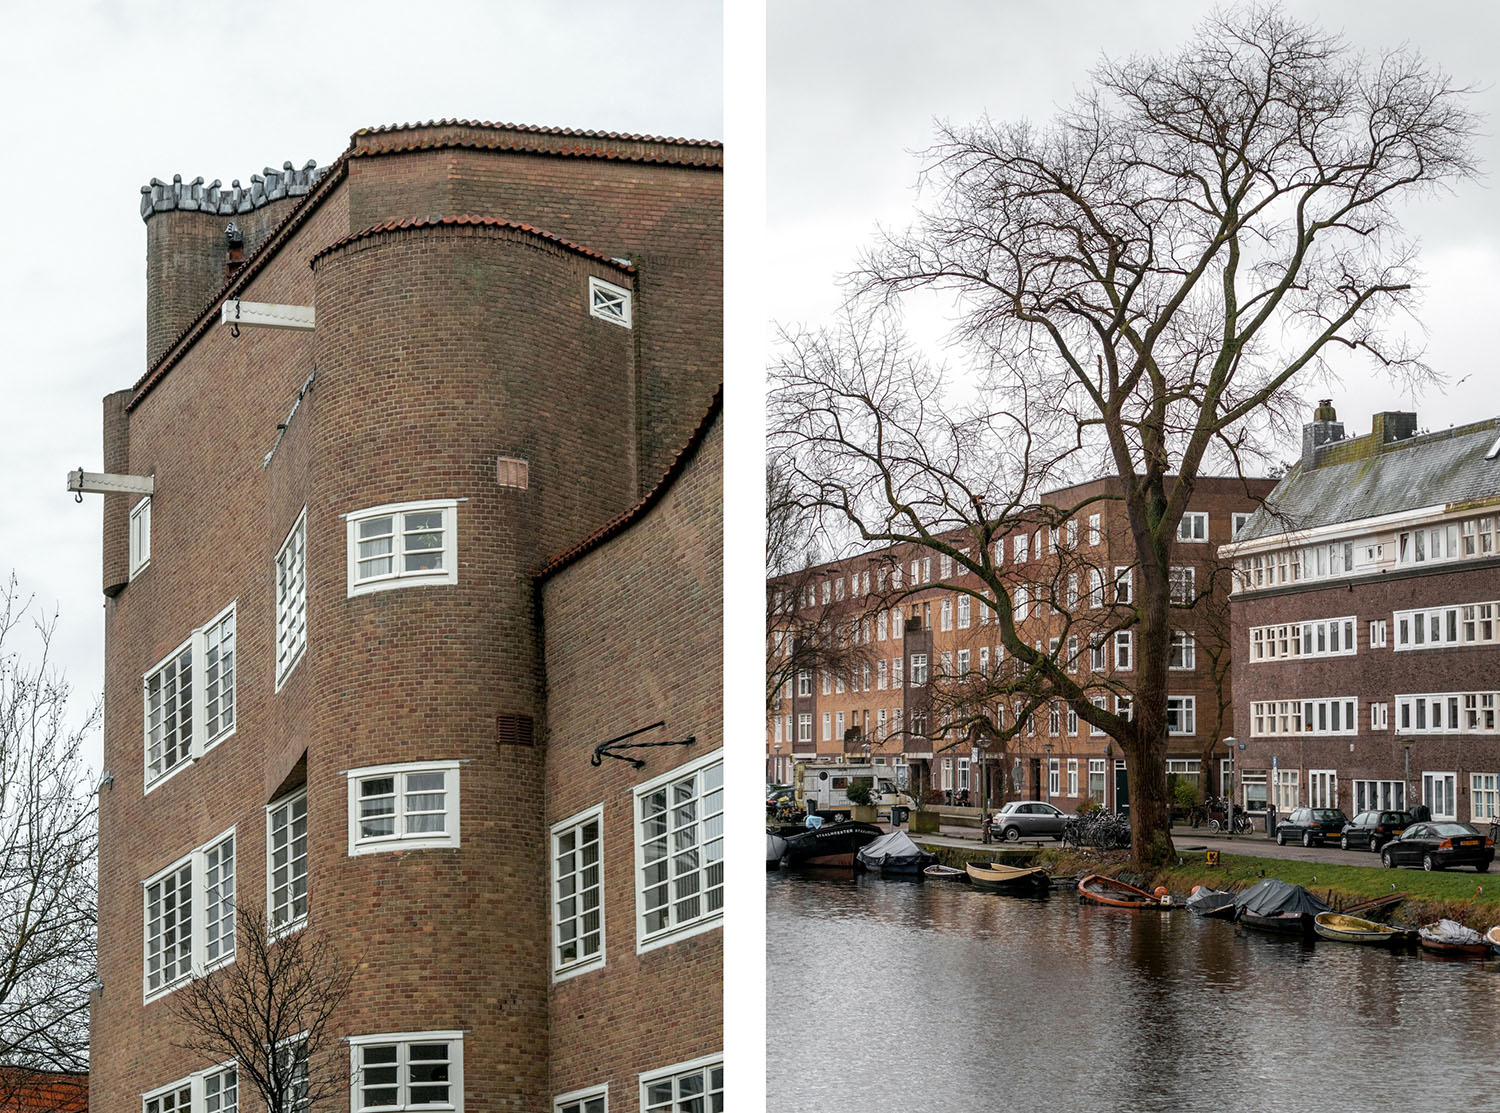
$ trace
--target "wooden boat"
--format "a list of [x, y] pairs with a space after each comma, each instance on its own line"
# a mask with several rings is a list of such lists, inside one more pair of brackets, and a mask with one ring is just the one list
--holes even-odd
[[1407, 930], [1350, 915], [1330, 912], [1317, 914], [1314, 918], [1314, 930], [1319, 937], [1335, 941], [1358, 944], [1393, 947], [1404, 945], [1411, 941], [1413, 933]]
[[787, 846], [782, 860], [785, 867], [820, 867], [853, 869], [857, 851], [885, 833], [879, 826], [856, 822], [845, 822], [817, 828], [806, 829], [785, 839]]
[[1164, 901], [1153, 895], [1119, 880], [1094, 873], [1080, 880], [1077, 887], [1082, 900], [1103, 905], [1134, 910], [1169, 910], [1174, 907], [1169, 898]]
[[767, 830], [766, 861], [766, 870], [775, 870], [779, 869], [781, 861], [785, 854], [787, 845], [786, 839]]
[[966, 879], [967, 875], [966, 871], [940, 864], [934, 864], [926, 867], [922, 872], [924, 877], [937, 880], [950, 880], [954, 881]]
[[1313, 937], [1315, 933], [1314, 915], [1308, 913], [1291, 911], [1274, 913], [1263, 915], [1241, 910], [1237, 922], [1251, 929], [1271, 934], [1304, 937]]
[[1382, 920], [1389, 916], [1395, 907], [1407, 899], [1408, 893], [1391, 893], [1351, 905], [1341, 910], [1343, 914], [1371, 920]]
[[1490, 943], [1476, 931], [1449, 919], [1442, 919], [1423, 926], [1418, 931], [1418, 940], [1422, 949], [1435, 954], [1453, 957], [1483, 957], [1489, 953]]
[[1014, 867], [992, 862], [982, 866], [966, 862], [965, 869], [970, 881], [977, 889], [998, 892], [1045, 892], [1050, 890], [1050, 873], [1043, 867]]
[[1484, 936], [1491, 949], [1495, 954], [1500, 955], [1500, 925], [1496, 925], [1488, 930]]

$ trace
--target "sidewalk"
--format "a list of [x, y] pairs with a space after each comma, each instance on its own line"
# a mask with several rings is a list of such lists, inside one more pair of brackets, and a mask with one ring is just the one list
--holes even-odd
[[[1231, 835], [1227, 832], [1212, 832], [1206, 827], [1193, 828], [1185, 824], [1172, 826], [1171, 835], [1179, 851], [1202, 845], [1223, 848], [1237, 844], [1249, 844], [1256, 847], [1275, 843], [1260, 826], [1250, 832]], [[981, 844], [981, 831], [977, 828], [942, 824], [937, 834], [912, 835], [914, 840], [955, 847], [976, 846]], [[1012, 844], [996, 840], [990, 845], [1024, 847], [1055, 847], [1061, 844], [1050, 838], [1024, 838]], [[904, 824], [902, 829], [911, 832]]]

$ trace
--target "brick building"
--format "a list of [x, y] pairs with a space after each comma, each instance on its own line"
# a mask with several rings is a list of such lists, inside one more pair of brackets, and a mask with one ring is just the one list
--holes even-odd
[[[246, 189], [175, 181], [146, 186], [148, 369], [135, 385], [105, 398], [105, 472], [151, 479], [150, 497], [105, 494], [106, 764], [114, 779], [100, 797], [100, 980], [92, 1005], [92, 1109], [224, 1113], [249, 1092], [229, 1066], [210, 1067], [179, 1049], [172, 992], [233, 959], [235, 906], [262, 910], [277, 931], [311, 923], [361, 964], [338, 1020], [351, 1077], [350, 1108], [597, 1112], [722, 1107], [722, 831], [720, 655], [721, 148], [717, 143], [450, 121], [360, 131], [333, 165], [269, 171]], [[308, 327], [224, 327], [224, 304], [283, 314]], [[645, 727], [631, 742], [693, 742], [623, 751], [645, 765], [591, 758], [598, 743]], [[666, 603], [679, 609], [668, 641], [648, 611]]]
[[1500, 598], [1500, 419], [1419, 435], [1415, 412], [1375, 413], [1369, 435], [1347, 438], [1332, 406], [1325, 402], [1304, 429], [1302, 457], [1277, 486], [1267, 506], [1221, 556], [1234, 562], [1236, 587], [1231, 598], [1235, 734], [1245, 745], [1246, 788], [1267, 785], [1281, 813], [1299, 805], [1338, 806], [1351, 815], [1369, 808], [1427, 804], [1435, 817], [1485, 822], [1500, 813], [1500, 654], [1496, 623]]
[[[979, 579], [937, 554], [897, 548], [863, 554], [769, 582], [773, 654], [788, 650], [781, 634], [791, 617], [809, 616], [845, 632], [849, 647], [846, 667], [806, 669], [786, 681], [767, 723], [767, 773], [779, 783], [791, 780], [794, 762], [865, 760], [892, 767], [897, 777], [920, 791], [966, 792], [975, 804], [1019, 797], [1049, 799], [1066, 812], [1091, 798], [1112, 809], [1129, 801], [1129, 787], [1120, 751], [1060, 703], [1039, 708], [1022, 734], [987, 750], [943, 728], [971, 699], [987, 697], [1010, 667], [989, 607], [964, 591], [979, 591]], [[1057, 654], [1097, 700], [1110, 709], [1129, 709], [1134, 697], [1135, 646], [1130, 621], [1135, 556], [1123, 509], [1109, 497], [1117, 480], [1100, 480], [1044, 495], [1046, 507], [1084, 507], [1075, 517], [1013, 529], [993, 542], [990, 557], [1010, 589], [1020, 636]], [[1217, 744], [1228, 730], [1227, 579], [1214, 553], [1251, 514], [1274, 485], [1270, 480], [1208, 477], [1200, 480], [1179, 532], [1171, 567], [1183, 609], [1173, 650], [1169, 774], [1215, 791], [1222, 773], [1213, 764], [1228, 756]], [[992, 711], [1002, 723], [1014, 722], [1016, 698], [1005, 696]]]

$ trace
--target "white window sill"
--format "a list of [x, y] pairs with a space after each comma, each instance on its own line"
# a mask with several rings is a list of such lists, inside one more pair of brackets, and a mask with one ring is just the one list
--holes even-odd
[[602, 952], [599, 956], [552, 971], [552, 984], [568, 980], [583, 974], [596, 970], [604, 968], [607, 960]]
[[686, 925], [664, 930], [644, 939], [638, 937], [637, 954], [643, 954], [722, 927], [722, 909], [709, 916]]
[[440, 837], [391, 837], [386, 839], [361, 841], [351, 845], [349, 852], [350, 856], [357, 856], [381, 853], [434, 849], [461, 849], [458, 837], [446, 834]]
[[350, 587], [347, 592], [349, 598], [385, 591], [409, 588], [457, 585], [457, 570], [445, 571], [421, 575], [413, 574], [363, 581]]

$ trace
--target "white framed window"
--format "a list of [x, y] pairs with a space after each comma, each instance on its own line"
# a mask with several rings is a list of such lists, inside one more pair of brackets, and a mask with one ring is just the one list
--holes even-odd
[[239, 1113], [237, 1067], [231, 1062], [212, 1067], [142, 1095], [142, 1113]]
[[1253, 515], [1251, 513], [1239, 512], [1231, 513], [1232, 525], [1231, 540], [1237, 538], [1245, 525]]
[[1098, 608], [1105, 605], [1105, 584], [1104, 573], [1102, 569], [1091, 569], [1088, 574], [1089, 594], [1089, 608]]
[[1321, 769], [1309, 770], [1308, 787], [1308, 803], [1310, 807], [1335, 808], [1338, 802], [1337, 785], [1337, 774], [1335, 770]]
[[1456, 788], [1457, 777], [1455, 772], [1422, 772], [1422, 802], [1430, 808], [1433, 820], [1453, 820], [1457, 819]]
[[1130, 671], [1133, 667], [1133, 631], [1117, 631], [1114, 636], [1115, 658], [1115, 668], [1119, 671]]
[[1067, 763], [1067, 796], [1076, 797], [1079, 793], [1079, 761], [1075, 758], [1068, 758]]
[[957, 598], [956, 609], [956, 621], [958, 629], [969, 629], [971, 624], [971, 597], [967, 595], [962, 595]]
[[1195, 635], [1190, 632], [1173, 630], [1171, 634], [1169, 649], [1169, 669], [1178, 670], [1192, 670], [1195, 666]]
[[1118, 604], [1128, 604], [1132, 602], [1133, 596], [1133, 569], [1128, 566], [1116, 566], [1114, 570], [1114, 585], [1115, 597], [1114, 602]]
[[1060, 759], [1051, 757], [1048, 761], [1048, 796], [1056, 796], [1061, 795], [1060, 788]]
[[233, 960], [235, 948], [235, 879], [234, 828], [230, 829], [147, 879], [143, 886], [144, 946], [143, 997], [146, 1002], [160, 997], [188, 980]]
[[809, 743], [813, 742], [812, 726], [812, 717], [811, 713], [800, 713], [798, 716], [798, 741], [802, 743]]
[[608, 1113], [608, 1084], [603, 1084], [560, 1095], [554, 1098], [553, 1113]]
[[592, 316], [626, 328], [632, 327], [632, 295], [631, 291], [590, 275], [588, 292], [589, 302], [589, 312]]
[[722, 920], [724, 876], [723, 753], [721, 749], [635, 787], [637, 949], [640, 953], [719, 926]]
[[352, 597], [377, 591], [415, 586], [451, 585], [457, 583], [457, 500], [447, 499], [384, 505], [353, 512], [346, 516], [347, 534], [348, 597]]
[[971, 670], [971, 651], [967, 649], [961, 649], [957, 651], [956, 659], [957, 661], [957, 675], [960, 677], [967, 677]]
[[459, 765], [458, 761], [430, 761], [369, 767], [347, 771], [349, 807], [349, 855], [392, 851], [460, 846], [460, 798]]
[[1090, 637], [1090, 671], [1102, 674], [1107, 668], [1107, 639], [1102, 635], [1095, 635]]
[[1181, 542], [1206, 542], [1208, 538], [1208, 514], [1201, 512], [1185, 512], [1180, 520], [1177, 532], [1177, 540]]
[[1169, 696], [1167, 700], [1167, 719], [1169, 735], [1191, 735], [1195, 733], [1195, 696]]
[[1406, 810], [1406, 786], [1404, 781], [1386, 780], [1354, 780], [1353, 785], [1354, 814], [1370, 809], [1391, 810]]
[[274, 932], [287, 929], [304, 922], [307, 911], [307, 796], [304, 787], [267, 806], [267, 908], [270, 925]]
[[196, 631], [181, 645], [143, 676], [146, 786], [147, 791], [230, 736], [235, 729], [235, 634], [236, 604], [231, 604]]
[[812, 695], [812, 669], [799, 669], [797, 675], [798, 696], [803, 697], [807, 697]]
[[1387, 620], [1374, 620], [1369, 622], [1369, 647], [1374, 648], [1386, 647], [1387, 642]]
[[1169, 571], [1169, 600], [1172, 605], [1181, 606], [1191, 606], [1195, 596], [1195, 569], [1191, 566], [1170, 566]]
[[1500, 819], [1500, 777], [1493, 773], [1473, 773], [1471, 777], [1471, 820], [1475, 821]]
[[351, 1111], [358, 1113], [368, 1110], [391, 1111], [436, 1109], [461, 1113], [464, 1107], [463, 1076], [463, 1032], [445, 1031], [349, 1036], [352, 1080]]
[[129, 578], [133, 579], [149, 565], [151, 541], [151, 496], [145, 496], [132, 509], [129, 516]]
[[1097, 546], [1101, 540], [1101, 515], [1096, 514], [1088, 516], [1088, 544], [1091, 546]]
[[1275, 775], [1275, 781], [1273, 786], [1275, 807], [1280, 812], [1288, 812], [1298, 807], [1300, 802], [1300, 769], [1277, 768]]
[[722, 1113], [725, 1108], [724, 1089], [724, 1068], [721, 1053], [639, 1074], [640, 1089], [639, 1108], [642, 1113]]
[[926, 654], [912, 654], [910, 661], [910, 682], [913, 687], [926, 684], [928, 680], [928, 659]]
[[1105, 759], [1101, 758], [1088, 758], [1089, 795], [1090, 799], [1102, 804], [1105, 797]]
[[953, 630], [953, 600], [949, 598], [945, 598], [941, 601], [940, 608], [940, 629], [945, 632]]
[[826, 742], [832, 740], [832, 720], [830, 711], [822, 713], [822, 740]]
[[1371, 728], [1375, 730], [1383, 730], [1388, 729], [1388, 702], [1372, 702], [1370, 706], [1371, 718]]
[[306, 511], [305, 507], [281, 546], [276, 559], [276, 652], [275, 687], [277, 691], [302, 656], [307, 641], [306, 588]]

